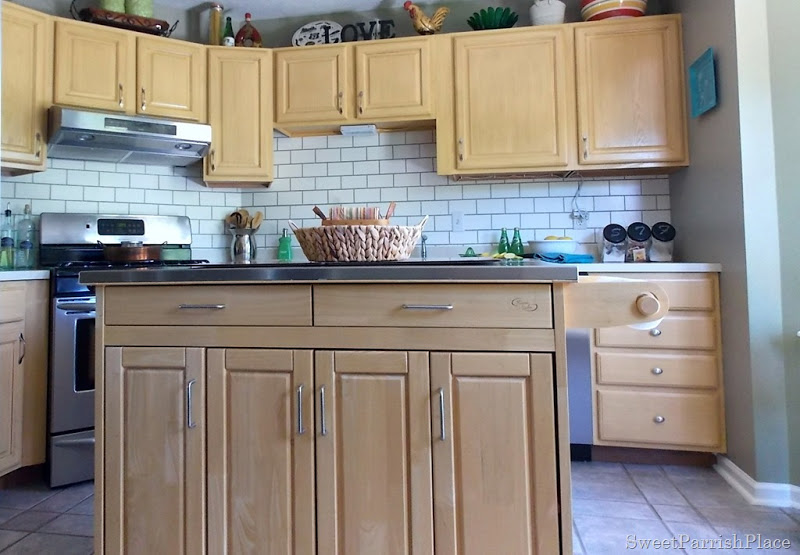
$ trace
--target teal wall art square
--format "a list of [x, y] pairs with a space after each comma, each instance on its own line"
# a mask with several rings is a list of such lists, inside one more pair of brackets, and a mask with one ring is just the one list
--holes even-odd
[[715, 65], [713, 51], [710, 47], [699, 57], [693, 62], [689, 68], [689, 82], [691, 106], [691, 116], [695, 118], [716, 106], [717, 102], [717, 97], [715, 71]]

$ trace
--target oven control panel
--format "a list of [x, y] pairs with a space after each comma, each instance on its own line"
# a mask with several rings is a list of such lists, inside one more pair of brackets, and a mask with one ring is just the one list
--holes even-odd
[[102, 236], [114, 236], [131, 235], [140, 236], [145, 234], [145, 225], [143, 220], [139, 219], [131, 219], [103, 218], [97, 220], [97, 233]]

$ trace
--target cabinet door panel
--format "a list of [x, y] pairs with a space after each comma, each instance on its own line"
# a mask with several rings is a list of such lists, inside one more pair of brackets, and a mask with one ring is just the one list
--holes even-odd
[[198, 121], [206, 121], [206, 55], [204, 46], [180, 41], [155, 37], [137, 37], [137, 113], [144, 115], [172, 117]]
[[535, 553], [544, 555], [559, 552], [558, 514], [552, 358], [550, 354], [436, 353], [431, 355], [431, 393], [437, 401], [432, 408], [436, 553]]
[[276, 77], [276, 123], [295, 123], [345, 120], [350, 116], [348, 104], [352, 100], [345, 97], [345, 92], [347, 85], [347, 48], [343, 47], [322, 47], [318, 49], [300, 49], [280, 50], [275, 52]]
[[105, 468], [105, 545], [107, 553], [154, 553], [192, 554], [205, 552], [205, 538], [204, 349], [108, 347], [105, 352], [106, 445]]
[[[315, 550], [314, 497], [314, 436], [312, 355], [310, 351], [251, 349], [210, 349], [208, 353], [209, 465], [209, 549], [215, 553], [277, 553], [313, 554]], [[298, 400], [302, 398], [302, 418]]]
[[24, 383], [23, 362], [20, 358], [20, 340], [23, 330], [23, 322], [0, 323], [0, 476], [20, 466], [21, 458], [23, 394]]
[[210, 152], [205, 162], [205, 178], [206, 182], [221, 181], [255, 181], [268, 182], [272, 180], [273, 166], [272, 128], [273, 122], [272, 73], [271, 52], [247, 49], [213, 48], [208, 53], [209, 122], [212, 127], [212, 143]]
[[46, 86], [51, 83], [52, 63], [52, 22], [49, 17], [4, 2], [2, 18], [2, 136], [2, 163], [32, 164], [32, 169], [44, 169], [46, 157], [46, 111], [50, 95]]
[[457, 154], [456, 167], [460, 169], [484, 169], [554, 167], [565, 166], [568, 161], [569, 114], [571, 98], [567, 88], [570, 83], [567, 70], [568, 50], [571, 46], [566, 29], [548, 29], [505, 34], [498, 36], [465, 36], [454, 39], [455, 61], [456, 142]]
[[[319, 539], [318, 550], [320, 554], [386, 554], [431, 553], [433, 548], [430, 442], [427, 352], [316, 352], [315, 374], [320, 416], [317, 439], [317, 470]], [[325, 406], [321, 407], [324, 394]]]
[[357, 102], [356, 117], [362, 119], [417, 117], [432, 116], [432, 103], [430, 78], [430, 43], [426, 38], [404, 43], [397, 43], [390, 41], [383, 43], [356, 45], [355, 50], [356, 62]]
[[121, 112], [132, 111], [135, 94], [133, 90], [135, 69], [135, 53], [134, 34], [83, 23], [58, 20], [55, 27], [55, 69], [54, 102], [59, 104]]
[[575, 27], [579, 128], [582, 144], [579, 161], [583, 163], [670, 162], [687, 160], [687, 153], [683, 69], [679, 19], [666, 18], [642, 19], [642, 21]]

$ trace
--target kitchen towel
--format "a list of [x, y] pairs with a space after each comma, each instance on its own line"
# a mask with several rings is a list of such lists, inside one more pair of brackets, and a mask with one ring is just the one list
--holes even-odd
[[535, 252], [532, 257], [542, 261], [554, 263], [573, 264], [590, 263], [594, 262], [594, 257], [590, 254], [551, 253], [540, 254]]

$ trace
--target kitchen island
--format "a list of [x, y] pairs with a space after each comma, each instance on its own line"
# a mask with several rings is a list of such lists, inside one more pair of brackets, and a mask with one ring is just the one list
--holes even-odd
[[567, 412], [565, 328], [624, 324], [659, 319], [667, 310], [667, 296], [659, 286], [642, 281], [579, 280], [575, 266], [474, 264], [399, 264], [389, 265], [311, 264], [185, 267], [82, 272], [80, 280], [97, 285], [96, 552], [203, 553], [277, 552], [312, 553], [571, 553], [570, 469]]

